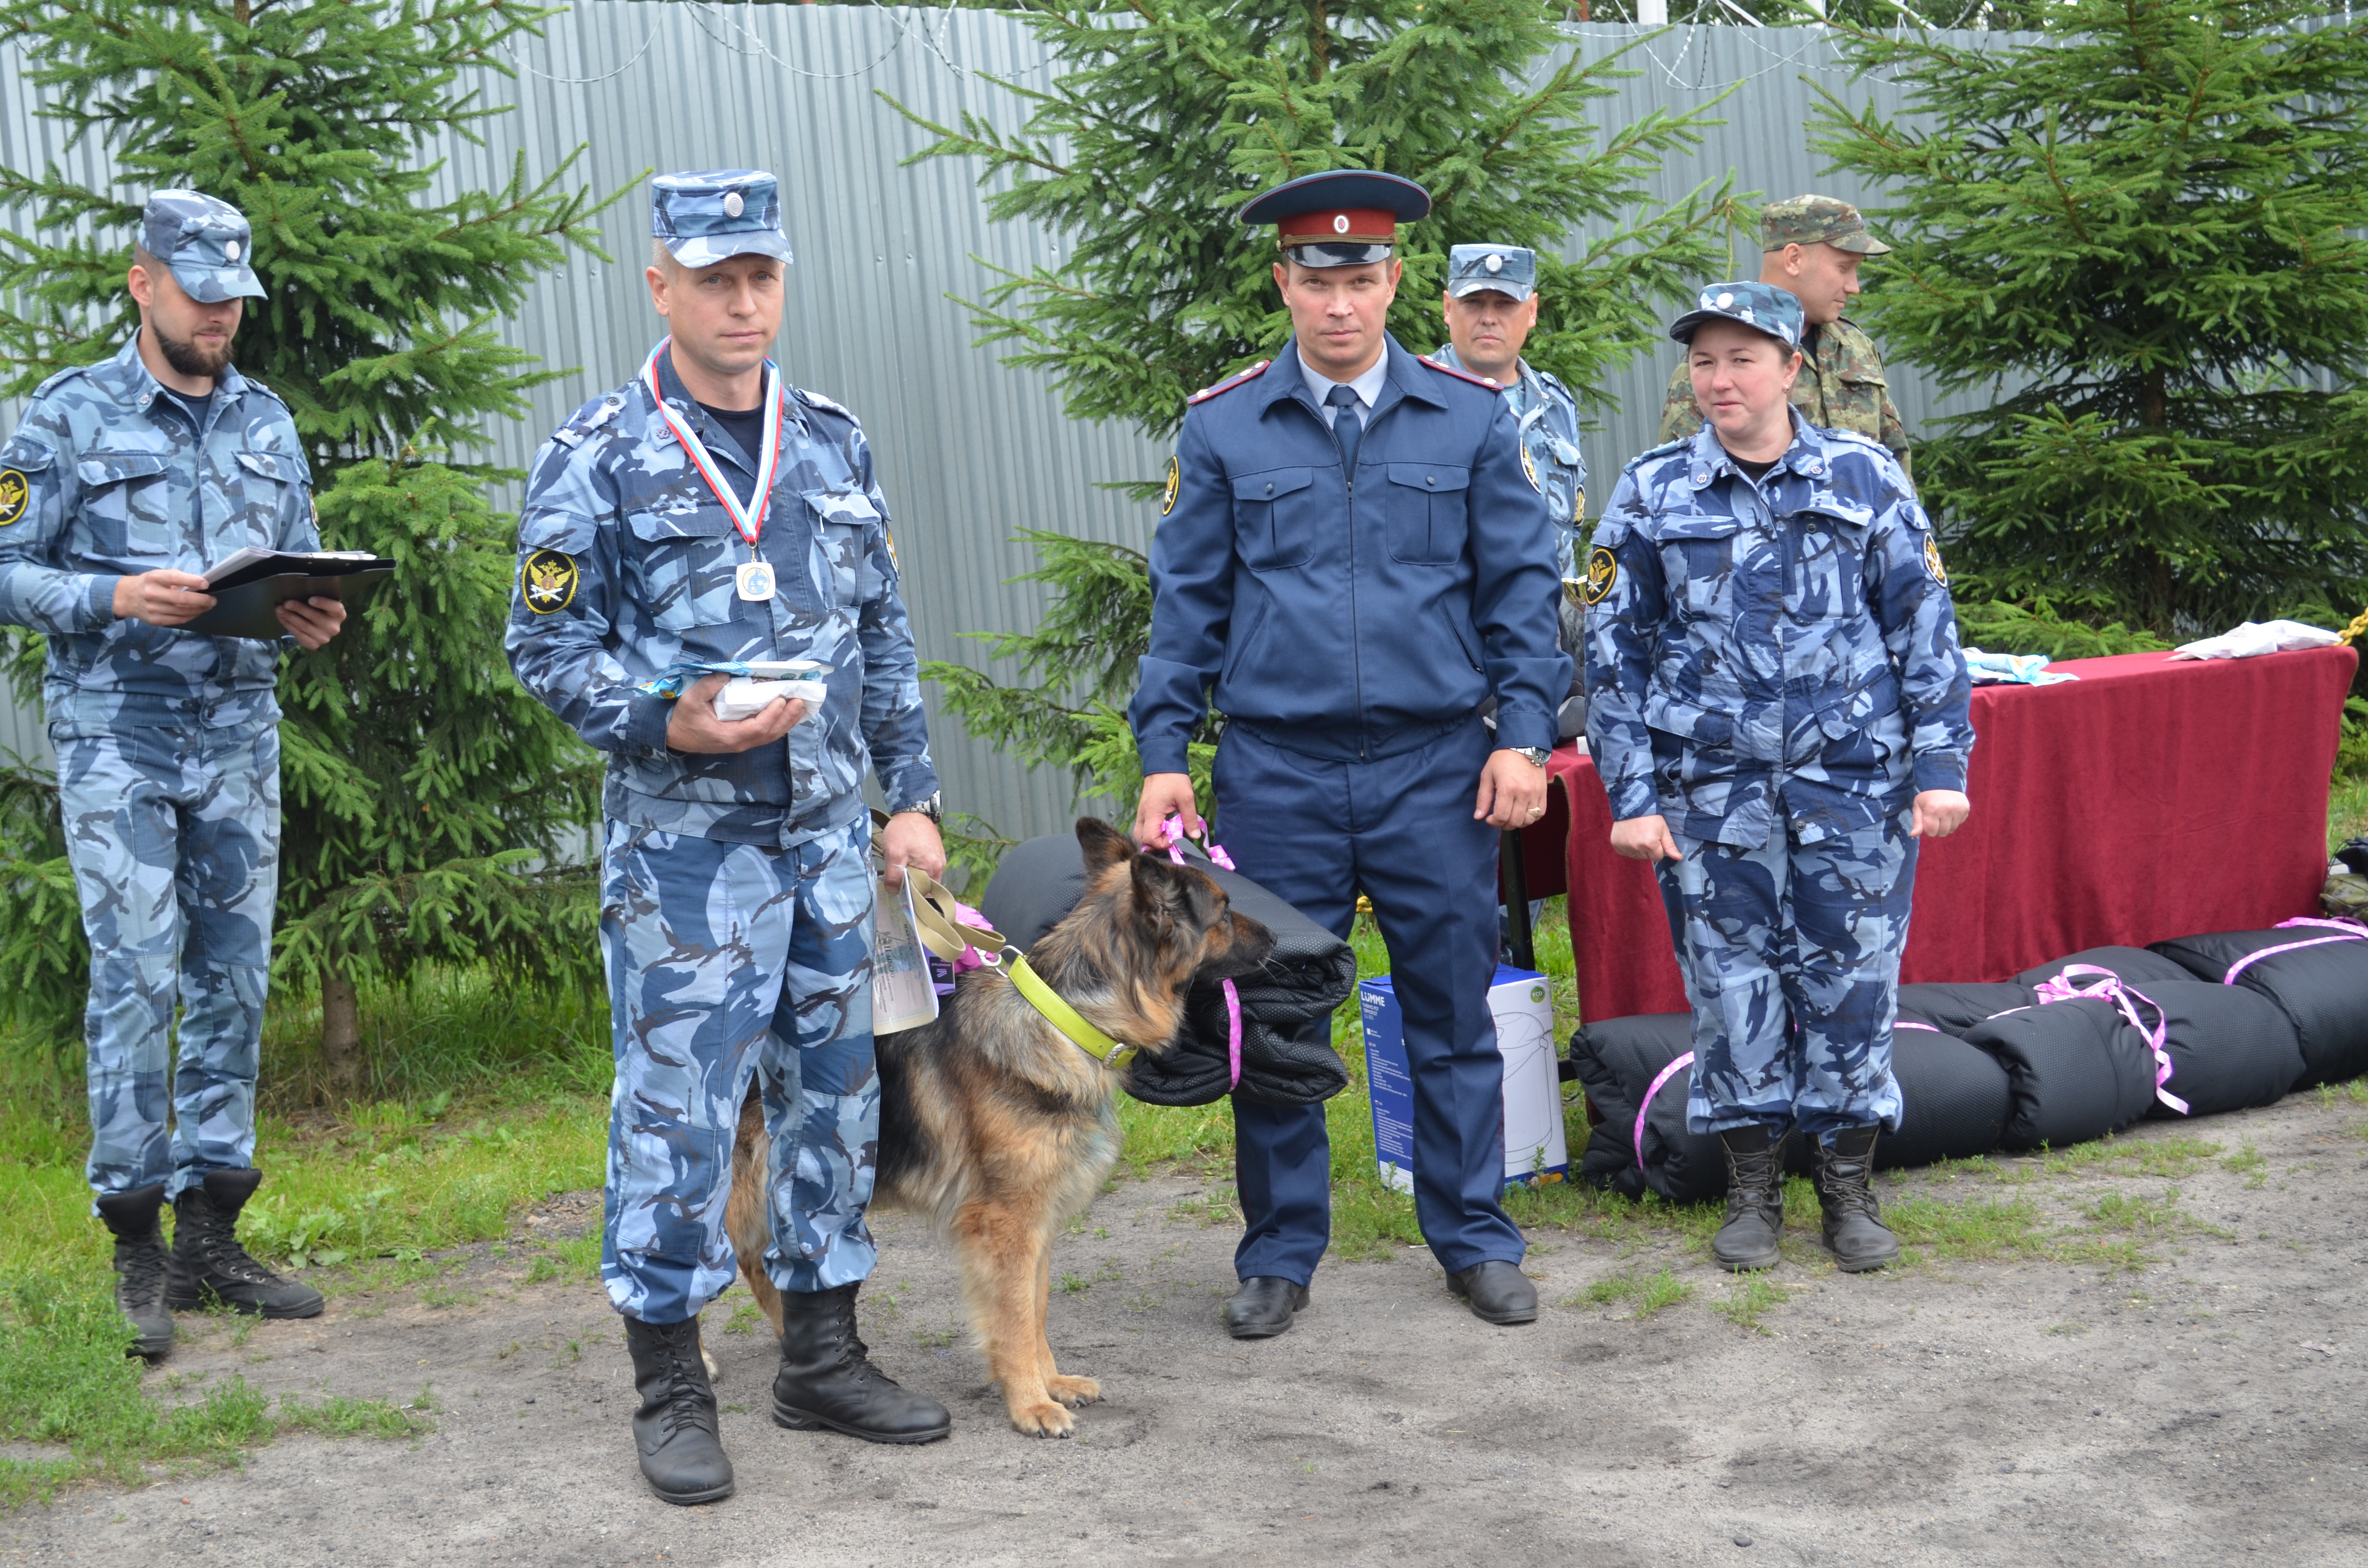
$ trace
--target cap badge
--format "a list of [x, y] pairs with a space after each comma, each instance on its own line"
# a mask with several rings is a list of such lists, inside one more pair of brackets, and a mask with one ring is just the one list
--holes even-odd
[[722, 204], [723, 210], [728, 217], [739, 218], [745, 210], [745, 199], [737, 190], [727, 192], [723, 198]]
[[235, 262], [239, 259], [242, 246], [237, 240], [230, 240], [225, 243], [224, 249], [225, 256], [229, 261]]
[[1331, 222], [1336, 233], [1345, 234], [1349, 231], [1350, 222], [1348, 216], [1344, 213], [1336, 215]]
[[1501, 271], [1505, 259], [1499, 255], [1492, 253], [1486, 257], [1484, 264], [1486, 270], [1493, 275]]

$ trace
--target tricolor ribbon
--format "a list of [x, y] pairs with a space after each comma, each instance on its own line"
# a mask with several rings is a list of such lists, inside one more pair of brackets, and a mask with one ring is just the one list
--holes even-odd
[[782, 410], [779, 373], [769, 358], [765, 363], [763, 407], [768, 413], [764, 447], [757, 467], [753, 508], [742, 506], [735, 490], [724, 476], [695, 431], [661, 393], [658, 367], [661, 357], [667, 353], [671, 341], [670, 335], [658, 345], [646, 362], [643, 374], [653, 401], [692, 463], [728, 514], [753, 553], [760, 538], [777, 466]]

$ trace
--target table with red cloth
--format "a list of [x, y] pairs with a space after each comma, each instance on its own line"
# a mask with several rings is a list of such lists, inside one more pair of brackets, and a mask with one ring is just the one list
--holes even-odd
[[[1971, 819], [1953, 835], [1921, 845], [1903, 981], [1992, 982], [2084, 949], [2267, 926], [2316, 913], [2327, 871], [2326, 815], [2343, 702], [2357, 666], [2354, 650], [2340, 646], [2235, 660], [2186, 661], [2157, 653], [2060, 662], [2050, 667], [2080, 678], [2054, 686], [1979, 686], [1972, 696]], [[1569, 922], [1582, 1015], [1590, 1020], [1687, 1008], [1657, 881], [1648, 864], [1611, 853], [1610, 803], [1591, 759], [1567, 745], [1551, 759], [1569, 825], [1565, 841]]]

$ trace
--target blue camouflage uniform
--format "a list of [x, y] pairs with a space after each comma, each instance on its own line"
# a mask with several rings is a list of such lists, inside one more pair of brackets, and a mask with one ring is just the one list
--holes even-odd
[[[1130, 716], [1145, 773], [1185, 771], [1188, 739], [1213, 702], [1227, 719], [1215, 763], [1216, 817], [1239, 869], [1343, 937], [1360, 890], [1370, 896], [1392, 957], [1415, 1088], [1416, 1204], [1423, 1233], [1450, 1273], [1522, 1256], [1521, 1235], [1501, 1209], [1501, 1064], [1486, 995], [1497, 962], [1497, 829], [1472, 816], [1479, 777], [1495, 746], [1551, 748], [1570, 663], [1555, 645], [1555, 585], [1547, 507], [1522, 466], [1512, 411], [1494, 389], [1388, 343], [1349, 468], [1338, 412], [1316, 402], [1293, 344], [1274, 361], [1197, 397], [1186, 414], [1151, 554], [1154, 620]], [[1236, 1166], [1247, 1232], [1235, 1256], [1238, 1275], [1307, 1282], [1328, 1241], [1330, 1156], [1321, 1106], [1267, 1106], [1235, 1096]], [[1492, 740], [1476, 711], [1494, 694], [1499, 729]], [[1308, 1026], [1328, 1040], [1328, 1017]]]
[[[87, 1093], [94, 1136], [86, 1176], [99, 1195], [165, 1183], [168, 1200], [210, 1172], [251, 1165], [259, 1034], [267, 990], [279, 838], [277, 665], [287, 642], [207, 636], [114, 616], [113, 593], [120, 577], [169, 568], [199, 574], [243, 547], [317, 550], [307, 462], [288, 407], [265, 387], [224, 367], [199, 415], [148, 371], [135, 340], [108, 360], [59, 373], [40, 385], [0, 456], [0, 622], [35, 630], [48, 640], [43, 687], [50, 735], [57, 755], [63, 823], [92, 958], [85, 1026]], [[264, 293], [248, 264], [249, 227], [233, 207], [191, 190], [158, 191], [144, 210], [142, 242], [193, 298], [209, 302]], [[175, 1008], [180, 1008], [177, 1062], [167, 1074]]]
[[[1580, 418], [1576, 398], [1559, 379], [1523, 361], [1519, 364], [1519, 380], [1502, 394], [1514, 412], [1525, 459], [1545, 499], [1554, 528], [1559, 571], [1565, 584], [1578, 581], [1587, 472], [1580, 446]], [[1461, 244], [1451, 247], [1448, 293], [1459, 298], [1485, 290], [1503, 293], [1519, 304], [1535, 290], [1535, 252], [1526, 247], [1486, 244]], [[1465, 369], [1451, 344], [1440, 348], [1430, 357], [1452, 368]]]
[[[780, 455], [757, 548], [746, 545], [639, 377], [575, 413], [536, 456], [518, 532], [519, 573], [506, 645], [520, 683], [607, 756], [602, 921], [616, 1058], [602, 1272], [612, 1301], [624, 1314], [658, 1324], [689, 1319], [732, 1281], [736, 1261], [723, 1224], [734, 1133], [751, 1073], [760, 1074], [771, 1145], [769, 1276], [781, 1290], [814, 1292], [863, 1279], [876, 1256], [863, 1216], [872, 1188], [879, 1112], [870, 995], [873, 900], [870, 819], [860, 788], [868, 764], [894, 812], [934, 804], [939, 786], [928, 754], [915, 650], [870, 449], [855, 416], [825, 396], [785, 386], [780, 404]], [[645, 687], [685, 665], [807, 658], [829, 666], [827, 699], [781, 742], [727, 756], [677, 754], [666, 743], [672, 700]], [[787, 260], [773, 176], [724, 170], [655, 181], [653, 227], [687, 267], [755, 250]], [[654, 358], [659, 395], [689, 425], [737, 492], [753, 492], [760, 463], [687, 395], [663, 346]], [[753, 558], [770, 563], [776, 588], [761, 602], [738, 597], [734, 566]]]
[[[1794, 410], [1790, 449], [1758, 481], [1734, 462], [1711, 426], [1627, 464], [1596, 531], [1586, 574], [1586, 669], [1590, 746], [1617, 821], [1661, 814], [1684, 857], [1657, 868], [1695, 1021], [1689, 1126], [1699, 1133], [1793, 1119], [1813, 1137], [1877, 1123], [1896, 1130], [1901, 1106], [1889, 1048], [1915, 867], [1910, 803], [1921, 790], [1964, 790], [1970, 747], [1969, 680], [1932, 528], [1896, 458], [1874, 439], [1808, 426]], [[1798, 301], [1763, 284], [1713, 286], [1689, 321], [1755, 306], [1760, 331], [1782, 315], [1759, 295], [1782, 295], [1798, 343]]]

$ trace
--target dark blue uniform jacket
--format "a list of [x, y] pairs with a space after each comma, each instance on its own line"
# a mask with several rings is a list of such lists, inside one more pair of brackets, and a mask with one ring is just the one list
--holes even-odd
[[1389, 339], [1386, 381], [1361, 438], [1352, 490], [1328, 416], [1309, 392], [1293, 343], [1269, 366], [1194, 401], [1178, 437], [1169, 503], [1151, 549], [1154, 620], [1130, 716], [1145, 773], [1187, 771], [1187, 739], [1213, 699], [1228, 719], [1293, 752], [1335, 759], [1368, 759], [1411, 750], [1468, 719], [1495, 694], [1500, 747], [1552, 747], [1571, 663], [1556, 645], [1558, 571], [1547, 504], [1524, 472], [1515, 421], [1500, 392], [1409, 353]]

